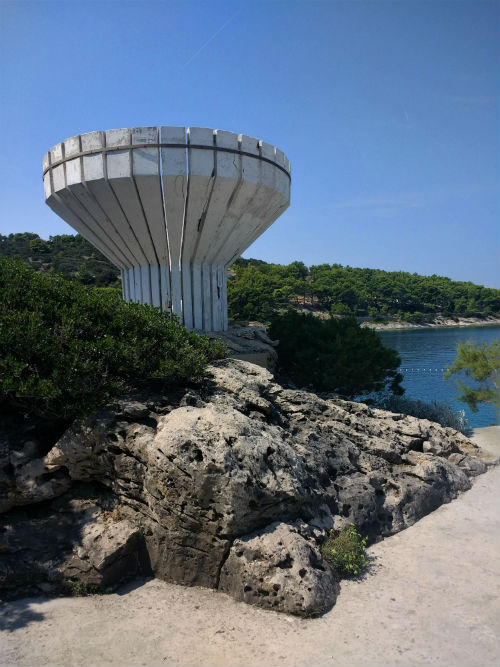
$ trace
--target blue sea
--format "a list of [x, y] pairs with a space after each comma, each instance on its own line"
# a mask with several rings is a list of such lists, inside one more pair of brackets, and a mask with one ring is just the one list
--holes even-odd
[[478, 344], [483, 342], [488, 343], [500, 337], [500, 328], [497, 324], [485, 326], [411, 329], [405, 330], [378, 331], [384, 345], [397, 350], [401, 358], [400, 371], [404, 377], [402, 385], [405, 389], [405, 397], [431, 402], [431, 401], [448, 402], [455, 410], [465, 410], [469, 427], [476, 428], [499, 423], [497, 410], [490, 405], [482, 405], [475, 414], [464, 404], [456, 400], [458, 392], [453, 377], [445, 381], [442, 377], [446, 366], [452, 363], [456, 355], [457, 344], [471, 340]]

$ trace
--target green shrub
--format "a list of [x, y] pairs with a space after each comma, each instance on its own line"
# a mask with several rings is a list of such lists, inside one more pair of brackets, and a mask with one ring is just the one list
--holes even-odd
[[458, 400], [466, 404], [473, 412], [477, 412], [478, 406], [483, 403], [492, 403], [500, 412], [500, 339], [493, 341], [489, 344], [483, 343], [479, 345], [470, 340], [464, 343], [457, 343], [457, 355], [452, 365], [448, 366], [443, 377], [446, 379], [454, 375], [462, 376], [468, 381], [458, 380], [457, 387], [460, 393]]
[[0, 289], [2, 296], [0, 307], [0, 407], [13, 406], [44, 416], [72, 417], [85, 414], [115, 395], [146, 382], [156, 381], [164, 387], [172, 383], [198, 381], [204, 377], [206, 365], [211, 360], [225, 356], [225, 347], [220, 343], [191, 333], [158, 309], [147, 305], [125, 303], [116, 291], [87, 287], [61, 277], [38, 274], [18, 260], [0, 258]]
[[323, 320], [311, 315], [303, 315], [289, 309], [285, 314], [273, 316], [268, 332], [271, 338], [279, 340], [278, 355], [279, 370], [284, 381], [292, 381], [297, 387], [309, 387], [316, 391], [334, 392], [348, 398], [364, 393], [381, 391], [385, 387], [396, 393], [404, 392], [400, 385], [402, 377], [397, 371], [401, 360], [396, 351], [383, 345], [377, 332], [371, 329], [361, 327], [353, 317], [327, 319]]
[[401, 319], [405, 322], [417, 324], [423, 324], [433, 320], [433, 316], [429, 316], [419, 311], [413, 312], [406, 312], [403, 314]]
[[369, 405], [395, 413], [400, 413], [412, 416], [421, 419], [426, 419], [438, 423], [443, 426], [452, 428], [467, 435], [469, 432], [468, 423], [464, 410], [458, 411], [454, 410], [448, 403], [435, 401], [429, 402], [407, 398], [403, 396], [383, 395], [366, 401]]
[[76, 580], [64, 580], [62, 584], [62, 590], [75, 597], [83, 597], [95, 595], [102, 595], [111, 594], [113, 591], [113, 586], [103, 587], [101, 585], [88, 583]]
[[365, 554], [365, 550], [367, 538], [363, 538], [357, 531], [353, 523], [344, 526], [340, 531], [331, 530], [329, 536], [322, 546], [322, 554], [339, 576], [350, 576], [357, 575], [369, 564]]

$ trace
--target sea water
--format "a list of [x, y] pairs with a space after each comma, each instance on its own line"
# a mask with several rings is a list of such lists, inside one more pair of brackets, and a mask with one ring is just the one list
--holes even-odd
[[405, 397], [429, 402], [434, 401], [449, 403], [456, 411], [464, 410], [470, 427], [477, 428], [499, 423], [497, 410], [491, 404], [483, 404], [475, 414], [463, 403], [457, 401], [458, 393], [454, 376], [444, 381], [443, 376], [446, 366], [452, 364], [456, 356], [457, 344], [471, 340], [478, 345], [484, 342], [488, 344], [500, 337], [500, 327], [496, 325], [482, 326], [438, 328], [429, 328], [383, 331], [378, 332], [384, 345], [397, 350], [401, 358], [400, 371], [404, 378], [402, 385], [405, 389]]

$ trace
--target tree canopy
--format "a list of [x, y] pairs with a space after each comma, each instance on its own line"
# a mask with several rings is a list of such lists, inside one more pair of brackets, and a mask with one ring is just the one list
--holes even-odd
[[493, 403], [500, 411], [500, 340], [495, 340], [489, 345], [483, 342], [481, 346], [471, 341], [457, 344], [457, 355], [452, 365], [448, 366], [444, 377], [448, 378], [452, 376], [465, 376], [466, 381], [457, 378], [457, 386], [460, 393], [458, 400], [466, 404], [475, 413], [478, 409], [478, 403]]
[[[260, 260], [239, 258], [229, 270], [228, 293], [229, 317], [234, 320], [252, 320], [269, 321], [273, 313], [291, 306], [341, 315], [378, 318], [395, 317], [410, 322], [422, 322], [439, 314], [447, 316], [477, 316], [498, 315], [500, 311], [500, 291], [467, 282], [454, 281], [442, 276], [423, 276], [400, 271], [392, 272], [367, 268], [355, 268], [338, 264], [322, 264], [309, 267], [299, 260], [286, 265], [266, 263]], [[19, 258], [41, 273], [55, 272], [84, 284], [102, 287], [120, 287], [119, 270], [80, 235], [51, 236], [47, 242], [32, 232], [0, 236], [0, 255]]]
[[279, 372], [284, 381], [292, 381], [297, 387], [307, 387], [317, 391], [331, 391], [350, 399], [361, 394], [386, 390], [402, 395], [403, 390], [400, 384], [402, 377], [397, 370], [400, 364], [400, 359], [396, 351], [383, 345], [376, 331], [361, 327], [353, 317], [322, 320], [309, 314], [303, 315], [290, 308], [286, 313], [273, 316], [269, 330], [270, 336], [279, 340], [278, 352]]
[[42, 239], [35, 233], [19, 233], [6, 236], [0, 235], [0, 255], [2, 256], [21, 259], [38, 272], [46, 273], [53, 272], [75, 280], [83, 284], [104, 287], [114, 286], [119, 288], [119, 270], [91, 244], [79, 235], [68, 235], [50, 236], [48, 242]]
[[377, 269], [345, 267], [339, 264], [324, 264], [307, 267], [301, 262], [294, 262], [288, 265], [270, 264], [257, 260], [239, 258], [233, 266], [228, 287], [229, 311], [234, 319], [253, 319], [268, 320], [273, 312], [290, 304], [300, 308], [321, 310], [335, 314], [378, 317], [395, 316], [411, 321], [423, 321], [426, 315], [435, 315], [439, 313], [446, 315], [481, 316], [498, 314], [500, 310], [500, 291], [466, 282], [453, 281], [448, 278], [435, 275], [425, 276], [403, 272], [389, 272]]

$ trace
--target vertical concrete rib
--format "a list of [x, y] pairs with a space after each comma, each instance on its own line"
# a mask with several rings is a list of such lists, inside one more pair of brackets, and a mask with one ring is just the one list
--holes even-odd
[[99, 204], [89, 191], [85, 183], [82, 152], [82, 141], [79, 134], [64, 141], [64, 146], [66, 177], [66, 187], [73, 195], [84, 213], [80, 216], [89, 221], [94, 221], [93, 230], [98, 237], [103, 239], [115, 256], [119, 257], [127, 267], [134, 264], [135, 259], [113, 224], [105, 214]]
[[121, 276], [122, 296], [124, 300], [128, 302], [129, 301], [129, 297], [128, 282], [126, 279], [126, 269], [124, 268], [125, 269], [121, 269], [120, 276]]
[[161, 301], [160, 278], [160, 269], [159, 265], [150, 265], [151, 287], [151, 302], [153, 306], [161, 308], [162, 303]]
[[108, 181], [112, 188], [123, 212], [125, 213], [130, 225], [134, 231], [145, 260], [144, 264], [157, 263], [156, 255], [147, 224], [133, 177], [133, 167], [131, 155], [131, 130], [125, 128], [105, 131], [106, 146], [119, 149], [106, 153], [106, 160]]
[[[123, 241], [124, 250], [132, 256], [133, 260], [130, 266], [146, 262], [144, 254], [135, 234], [114, 193], [109, 183], [107, 171], [107, 163], [105, 153], [98, 150], [106, 148], [104, 132], [97, 131], [81, 135], [83, 171], [83, 181], [89, 193], [99, 204], [107, 219], [111, 221], [119, 236]], [[98, 151], [92, 154], [84, 154], [89, 151]]]
[[168, 240], [172, 308], [172, 312], [178, 316], [183, 323], [184, 319], [181, 275], [181, 252], [186, 201], [187, 180], [186, 143], [185, 127], [161, 126], [160, 131], [161, 143], [178, 144], [180, 148], [172, 147], [161, 147], [161, 175], [163, 195], [164, 218]]
[[142, 290], [140, 270], [141, 266], [134, 266], [132, 270], [133, 270], [133, 274], [134, 296], [134, 301], [142, 302]]
[[145, 265], [140, 267], [141, 281], [142, 303], [151, 305], [152, 303], [151, 287], [150, 272], [150, 265]]
[[214, 134], [215, 144], [218, 148], [229, 149], [236, 152], [214, 151], [215, 162], [214, 169], [215, 178], [205, 219], [203, 228], [197, 248], [197, 256], [201, 262], [214, 263], [217, 259], [221, 244], [232, 224], [232, 220], [228, 213], [232, 201], [234, 201], [235, 191], [241, 186], [241, 169], [237, 153], [238, 149], [238, 134], [221, 130], [216, 130]]
[[212, 331], [212, 301], [211, 297], [212, 293], [212, 266], [206, 263], [201, 263], [202, 291], [202, 320], [203, 324], [202, 329], [208, 331]]
[[222, 301], [225, 306], [222, 311], [223, 319], [223, 323], [222, 330], [226, 331], [229, 325], [228, 318], [228, 302], [227, 279], [227, 275], [226, 268], [224, 265], [222, 268], [223, 272], [222, 277], [222, 292], [223, 294]]
[[202, 269], [200, 260], [196, 253], [206, 214], [214, 181], [214, 160], [213, 151], [202, 149], [189, 148], [190, 145], [213, 146], [214, 137], [212, 129], [206, 128], [192, 127], [187, 130], [188, 148], [189, 182], [189, 194], [186, 207], [183, 247], [183, 264], [192, 264], [191, 277], [191, 285], [193, 316], [193, 324], [195, 329], [205, 329], [205, 323], [211, 321], [211, 314], [203, 313], [204, 301], [202, 286]]
[[171, 313], [172, 311], [171, 297], [170, 286], [170, 278], [169, 267], [166, 265], [160, 265], [159, 269], [160, 275], [160, 284], [161, 306], [162, 311]]
[[[47, 172], [44, 183], [46, 202], [53, 210], [70, 224], [111, 261], [121, 269], [125, 266], [122, 257], [115, 254], [101, 237], [97, 235], [93, 228], [94, 222], [88, 215], [86, 211], [79, 207], [71, 193], [67, 188], [65, 168], [65, 164], [61, 163]], [[59, 144], [53, 150], [56, 157], [49, 158], [55, 161], [59, 155], [63, 156], [63, 145]]]
[[202, 269], [201, 264], [193, 262], [191, 266], [192, 301], [193, 305], [193, 327], [198, 330], [203, 330], [203, 312], [202, 303], [203, 299], [202, 286]]
[[132, 158], [132, 174], [142, 211], [153, 247], [156, 261], [149, 264], [168, 264], [168, 246], [166, 233], [160, 172], [160, 152], [158, 146], [158, 129], [154, 127], [136, 127], [131, 130], [132, 147], [141, 144], [154, 144], [152, 148], [142, 147], [131, 150]]

